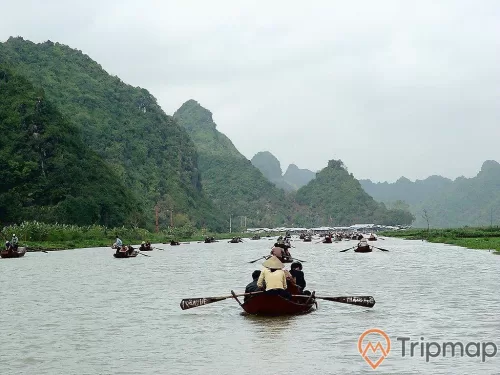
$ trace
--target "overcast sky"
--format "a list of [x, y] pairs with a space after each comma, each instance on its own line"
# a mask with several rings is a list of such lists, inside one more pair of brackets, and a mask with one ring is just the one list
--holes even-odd
[[0, 40], [5, 41], [10, 36], [21, 36], [37, 43], [50, 39], [81, 50], [102, 65], [105, 70], [130, 84], [148, 89], [168, 114], [172, 114], [185, 100], [194, 99], [211, 111], [220, 131], [226, 134], [249, 160], [258, 151], [269, 150], [278, 157], [284, 170], [290, 162], [315, 171], [325, 167], [329, 159], [341, 159], [358, 179], [369, 178], [375, 181], [393, 181], [403, 175], [413, 180], [437, 174], [452, 178], [476, 175], [485, 159], [500, 160], [500, 1], [475, 0], [313, 1], [205, 1], [47, 0], [43, 1], [7, 0], [0, 7]]

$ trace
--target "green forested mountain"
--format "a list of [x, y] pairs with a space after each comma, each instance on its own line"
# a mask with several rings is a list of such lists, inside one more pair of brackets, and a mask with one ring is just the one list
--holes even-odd
[[287, 169], [284, 175], [283, 174], [283, 179], [289, 184], [293, 186], [295, 190], [296, 190], [308, 184], [312, 180], [316, 177], [316, 173], [311, 171], [307, 169], [302, 169], [298, 168], [295, 164], [290, 164]]
[[279, 161], [274, 155], [267, 151], [259, 152], [251, 159], [251, 163], [262, 172], [263, 175], [271, 182], [279, 188], [281, 188], [288, 192], [296, 190], [295, 188], [284, 180], [282, 174], [281, 166]]
[[139, 203], [125, 186], [114, 171], [106, 165], [100, 157], [86, 146], [82, 140], [80, 131], [67, 120], [46, 97], [43, 90], [34, 88], [29, 81], [4, 66], [0, 65], [0, 172], [0, 219], [5, 223], [34, 219], [47, 222], [60, 222], [83, 225], [96, 223], [117, 226], [130, 223], [130, 218], [140, 222], [143, 217]]
[[48, 41], [39, 45], [19, 38], [10, 38], [6, 43], [0, 43], [0, 63], [8, 64], [44, 90], [47, 98], [55, 104], [66, 118], [82, 132], [84, 142], [110, 165], [119, 182], [127, 185], [138, 199], [148, 216], [148, 224], [152, 225], [154, 221], [154, 206], [158, 203], [163, 214], [167, 216], [166, 209], [173, 209], [175, 213], [174, 220], [178, 224], [190, 218], [198, 225], [207, 225], [214, 229], [221, 228], [220, 214], [203, 194], [197, 162], [196, 148], [188, 135], [172, 118], [164, 113], [152, 95], [145, 89], [133, 87], [110, 75], [98, 64], [81, 52], [60, 44]]
[[[290, 199], [286, 197], [284, 191], [279, 189], [267, 180], [257, 168], [239, 152], [228, 138], [217, 130], [212, 118], [212, 113], [193, 100], [189, 100], [185, 103], [175, 112], [174, 117], [187, 131], [196, 145], [199, 155], [199, 164], [204, 188], [209, 196], [222, 211], [234, 217], [247, 216], [247, 226], [268, 226], [281, 225], [292, 222], [292, 215], [297, 210]], [[232, 226], [239, 225], [242, 221], [235, 220]]]
[[411, 212], [417, 217], [414, 226], [421, 227], [427, 227], [427, 222], [422, 212], [426, 210], [430, 226], [439, 227], [483, 226], [493, 224], [500, 225], [500, 164], [491, 160], [483, 163], [481, 170], [475, 177], [471, 178], [460, 177], [453, 181], [440, 176], [432, 176], [424, 180], [411, 181], [403, 177], [394, 183], [379, 183], [375, 184], [368, 180], [361, 181], [364, 189], [377, 200], [390, 204], [397, 200], [408, 202]]
[[332, 225], [350, 225], [354, 223], [373, 223], [390, 225], [401, 224], [411, 224], [413, 217], [409, 212], [400, 209], [388, 210], [383, 203], [378, 203], [363, 190], [359, 182], [345, 168], [341, 160], [330, 160], [327, 167], [316, 174], [316, 178], [297, 191], [296, 199], [299, 204], [310, 206], [315, 214], [318, 222], [328, 223]]
[[290, 164], [285, 173], [283, 175], [279, 160], [271, 153], [266, 151], [256, 153], [251, 161], [254, 166], [260, 170], [267, 179], [278, 187], [283, 189], [288, 192], [295, 191], [301, 187], [307, 185], [311, 180], [315, 178], [315, 173], [306, 169], [300, 169], [294, 164]]

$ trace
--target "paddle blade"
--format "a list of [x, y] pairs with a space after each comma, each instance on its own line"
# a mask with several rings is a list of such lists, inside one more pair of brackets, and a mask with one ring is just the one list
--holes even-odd
[[389, 250], [377, 247], [373, 246], [371, 246], [379, 250], [388, 252]]
[[340, 251], [341, 252], [345, 252], [354, 248], [355, 247], [350, 247], [350, 248]]
[[224, 300], [230, 297], [209, 297], [207, 298], [193, 298], [183, 299], [180, 304], [181, 309], [184, 310], [197, 307]]
[[372, 308], [375, 304], [375, 299], [371, 296], [359, 296], [337, 297], [320, 297], [316, 296], [317, 299], [321, 299], [336, 302], [343, 303], [360, 306]]

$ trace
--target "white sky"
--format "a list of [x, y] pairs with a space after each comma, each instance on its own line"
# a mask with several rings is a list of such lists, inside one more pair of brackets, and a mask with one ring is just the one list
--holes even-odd
[[329, 159], [341, 159], [357, 179], [369, 178], [375, 181], [393, 181], [403, 175], [413, 180], [437, 174], [452, 178], [475, 175], [486, 159], [500, 160], [499, 136], [500, 102], [500, 1], [455, 0], [301, 1], [146, 1], [91, 0], [83, 1], [48, 0], [44, 1], [8, 0], [0, 6], [0, 42], [17, 35], [36, 42], [49, 40], [66, 44], [87, 54], [111, 74], [120, 76], [125, 82], [148, 89], [168, 114], [172, 114], [185, 100], [194, 99], [211, 111], [218, 126], [249, 159], [258, 151], [270, 150], [281, 161], [283, 172], [291, 162], [314, 171], [325, 167]]

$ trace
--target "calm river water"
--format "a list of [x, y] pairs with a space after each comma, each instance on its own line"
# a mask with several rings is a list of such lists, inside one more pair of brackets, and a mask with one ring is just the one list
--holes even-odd
[[[262, 318], [243, 315], [238, 304], [231, 299], [184, 311], [179, 306], [181, 298], [229, 295], [231, 289], [241, 292], [261, 263], [246, 263], [269, 252], [272, 241], [263, 239], [232, 245], [226, 241], [210, 244], [156, 245], [166, 249], [129, 259], [114, 259], [110, 248], [81, 249], [47, 253], [28, 253], [24, 258], [0, 260], [0, 346], [0, 374], [201, 374], [206, 375], [245, 374], [349, 374], [372, 373], [401, 374], [500, 374], [500, 353], [482, 363], [480, 358], [439, 356], [427, 362], [417, 347], [414, 357], [402, 356], [402, 344], [396, 337], [410, 337], [410, 342], [493, 342], [500, 347], [500, 257], [484, 251], [470, 250], [452, 246], [394, 239], [379, 240], [375, 245], [391, 250], [362, 254], [338, 251], [354, 245], [355, 241], [327, 245], [293, 241], [292, 255], [303, 260], [308, 289], [320, 296], [373, 295], [377, 303], [372, 309], [319, 300], [319, 309], [307, 315], [284, 318]], [[389, 355], [375, 372], [358, 353], [357, 340], [364, 330], [378, 327], [389, 335], [392, 345]]]

